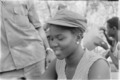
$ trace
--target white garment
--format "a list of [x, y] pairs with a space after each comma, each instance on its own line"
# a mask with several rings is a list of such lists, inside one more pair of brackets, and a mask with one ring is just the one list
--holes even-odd
[[[99, 59], [104, 59], [105, 61], [107, 60], [103, 58], [95, 53], [91, 52], [86, 50], [86, 51], [80, 61], [76, 69], [72, 79], [73, 80], [77, 79], [78, 80], [88, 80], [88, 76], [89, 70], [93, 63]], [[65, 70], [65, 66], [66, 64], [65, 59], [63, 60], [57, 60], [56, 65], [56, 71], [58, 75], [58, 80], [66, 80], [67, 78], [66, 77]]]

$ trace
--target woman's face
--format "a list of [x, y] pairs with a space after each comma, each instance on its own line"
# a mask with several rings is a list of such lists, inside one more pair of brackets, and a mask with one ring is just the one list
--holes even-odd
[[55, 54], [58, 59], [63, 59], [69, 57], [73, 52], [74, 54], [74, 50], [75, 50], [77, 46], [76, 41], [77, 40], [75, 34], [72, 34], [72, 32], [68, 30], [65, 30], [61, 28], [54, 25], [53, 24], [50, 28], [50, 37], [49, 41], [50, 43], [50, 47], [54, 50]]

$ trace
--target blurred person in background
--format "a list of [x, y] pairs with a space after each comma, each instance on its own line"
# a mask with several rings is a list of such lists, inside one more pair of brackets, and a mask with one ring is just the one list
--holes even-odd
[[[93, 35], [90, 33], [88, 33], [84, 36], [83, 41], [83, 47], [86, 48], [91, 51], [98, 47], [99, 46], [106, 50], [108, 49], [108, 46], [106, 42], [101, 38], [97, 35]], [[94, 32], [93, 31], [93, 33], [94, 33]]]
[[101, 53], [105, 51], [108, 49], [108, 46], [104, 38], [104, 36], [102, 32], [101, 32], [96, 28], [97, 29], [93, 28], [94, 29], [90, 28], [92, 29], [88, 30], [89, 31], [85, 33], [83, 38], [82, 43], [83, 48], [85, 48], [91, 51], [95, 51], [94, 52], [99, 54], [97, 55], [100, 55], [104, 57], [104, 54]]
[[[1, 3], [1, 11], [2, 19], [1, 26], [1, 50], [0, 69], [0, 78], [6, 79], [10, 79], [14, 78], [17, 79], [23, 77], [24, 77], [27, 79], [34, 79], [32, 80], [38, 79], [42, 76], [41, 75], [45, 70], [45, 57], [47, 65], [54, 57], [52, 49], [50, 48], [47, 40], [46, 35], [39, 21], [34, 5], [33, 0], [2, 0]], [[47, 51], [47, 55], [46, 53]]]
[[106, 58], [110, 57], [113, 63], [116, 67], [118, 69], [119, 68], [118, 63], [119, 58], [120, 60], [120, 46], [119, 35], [120, 27], [119, 29], [120, 25], [120, 21], [118, 17], [113, 17], [108, 20], [107, 21], [107, 30], [106, 30], [103, 28], [100, 29], [104, 31], [103, 32], [106, 38], [108, 43], [109, 43], [110, 47], [110, 49], [107, 55], [106, 54]]

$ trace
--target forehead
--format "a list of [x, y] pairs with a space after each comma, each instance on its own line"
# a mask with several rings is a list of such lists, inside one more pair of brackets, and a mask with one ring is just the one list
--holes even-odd
[[51, 25], [49, 31], [51, 36], [52, 35], [65, 34], [71, 34], [71, 31], [63, 28], [60, 26], [55, 25]]

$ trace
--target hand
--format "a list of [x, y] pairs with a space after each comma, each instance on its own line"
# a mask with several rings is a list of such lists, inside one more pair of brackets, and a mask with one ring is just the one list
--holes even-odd
[[116, 48], [115, 44], [113, 44], [110, 49], [111, 52], [113, 53], [114, 52]]
[[46, 68], [48, 68], [48, 65], [57, 57], [54, 55], [54, 51], [52, 50], [47, 50], [46, 61]]
[[104, 27], [103, 27], [102, 27], [98, 30], [102, 30], [105, 34], [106, 30]]
[[108, 47], [107, 43], [100, 39], [99, 40], [94, 42], [94, 45], [99, 46], [100, 46], [106, 50], [108, 49]]
[[93, 38], [94, 44], [96, 46], [101, 46], [101, 43], [104, 42], [102, 39], [96, 36], [96, 37]]
[[113, 45], [113, 41], [112, 37], [109, 37], [107, 33], [105, 28], [103, 27], [102, 27], [98, 30], [102, 30], [104, 35], [105, 35], [105, 36], [107, 40], [107, 41], [111, 47]]

